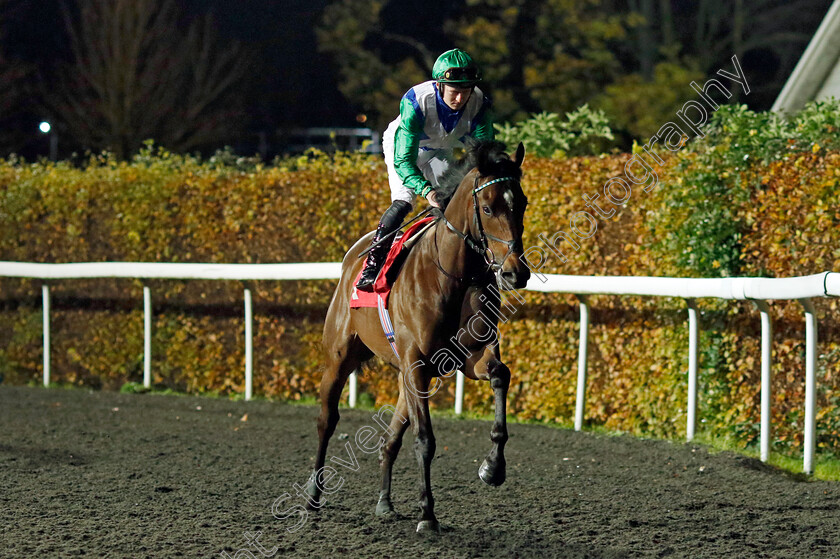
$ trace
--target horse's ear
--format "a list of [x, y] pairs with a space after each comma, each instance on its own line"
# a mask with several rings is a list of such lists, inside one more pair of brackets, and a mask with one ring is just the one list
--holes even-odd
[[524, 146], [522, 142], [520, 142], [515, 153], [514, 158], [514, 162], [518, 165], [520, 168], [524, 159], [525, 150]]

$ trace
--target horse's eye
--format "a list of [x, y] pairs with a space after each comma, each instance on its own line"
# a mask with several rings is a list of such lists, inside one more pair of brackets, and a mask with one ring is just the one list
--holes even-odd
[[487, 206], [483, 206], [483, 210], [484, 214], [489, 216], [492, 213], [490, 208]]

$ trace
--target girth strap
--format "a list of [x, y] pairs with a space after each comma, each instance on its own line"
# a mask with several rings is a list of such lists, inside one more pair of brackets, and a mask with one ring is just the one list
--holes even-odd
[[399, 356], [395, 341], [395, 334], [389, 313], [385, 305], [382, 297], [378, 293], [377, 298], [377, 307], [381, 325], [386, 338], [394, 353], [399, 361]]

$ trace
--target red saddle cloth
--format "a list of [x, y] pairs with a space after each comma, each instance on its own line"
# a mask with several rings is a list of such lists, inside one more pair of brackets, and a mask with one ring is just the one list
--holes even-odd
[[377, 299], [381, 297], [386, 308], [391, 289], [403, 260], [404, 244], [420, 229], [436, 217], [430, 216], [417, 221], [404, 232], [396, 235], [385, 261], [374, 284], [374, 292], [368, 292], [357, 290], [355, 286], [361, 275], [361, 270], [354, 281], [353, 291], [351, 295], [350, 308], [377, 307]]

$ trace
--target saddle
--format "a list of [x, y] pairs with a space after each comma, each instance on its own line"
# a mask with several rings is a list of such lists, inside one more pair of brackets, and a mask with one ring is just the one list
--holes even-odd
[[377, 308], [379, 299], [382, 298], [383, 306], [387, 308], [387, 302], [392, 287], [411, 248], [433, 224], [436, 219], [433, 215], [414, 222], [406, 231], [396, 234], [385, 261], [374, 284], [373, 292], [358, 291], [354, 286], [358, 281], [361, 271], [355, 279], [350, 301], [350, 308]]

